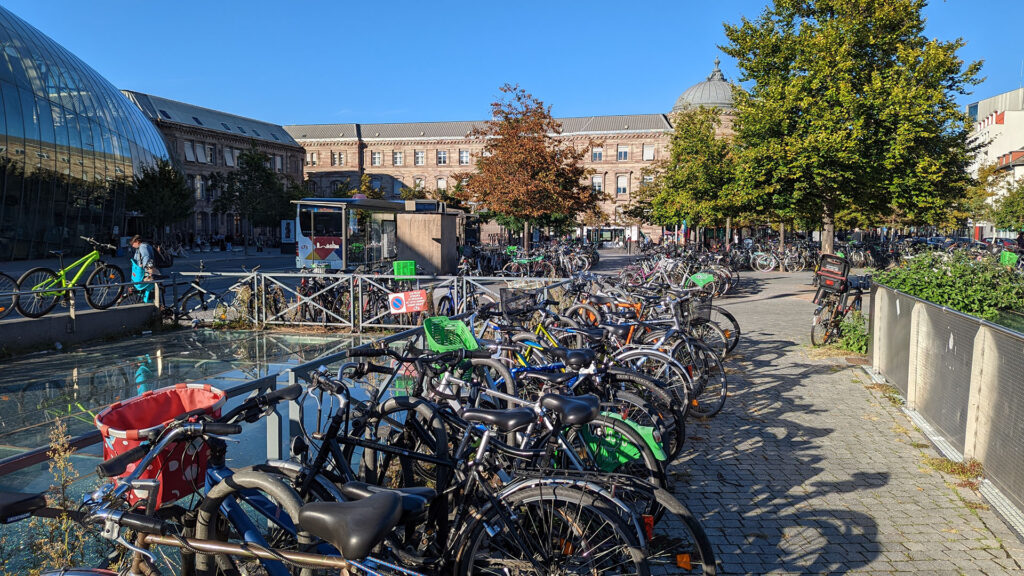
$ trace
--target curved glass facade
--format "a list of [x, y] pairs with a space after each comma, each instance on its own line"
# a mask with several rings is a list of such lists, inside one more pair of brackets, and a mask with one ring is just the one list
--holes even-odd
[[167, 151], [160, 134], [136, 106], [94, 70], [50, 38], [0, 6], [0, 260], [47, 257], [49, 250], [68, 249], [81, 256], [88, 249], [79, 236], [108, 240], [124, 232], [126, 185], [143, 166], [154, 164], [158, 158], [167, 158]]

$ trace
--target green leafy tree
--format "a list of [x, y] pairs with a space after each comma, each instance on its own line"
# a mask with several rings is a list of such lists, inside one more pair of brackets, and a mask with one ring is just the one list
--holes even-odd
[[[238, 168], [226, 175], [216, 173], [212, 178], [212, 187], [220, 192], [212, 205], [216, 211], [222, 213], [234, 213], [240, 215], [249, 226], [261, 226], [274, 227], [279, 225], [281, 220], [294, 217], [294, 207], [290, 202], [303, 196], [301, 188], [293, 183], [282, 180], [276, 172], [271, 168], [269, 156], [253, 147], [239, 155]], [[249, 245], [246, 241], [246, 252]]]
[[[559, 214], [572, 218], [591, 209], [602, 196], [584, 181], [589, 172], [582, 164], [585, 151], [552, 136], [561, 132], [561, 126], [551, 115], [550, 108], [518, 86], [506, 84], [501, 89], [504, 98], [491, 104], [492, 116], [485, 128], [473, 131], [472, 136], [484, 142], [483, 154], [477, 159], [476, 172], [452, 175], [458, 181], [467, 180], [460, 195], [464, 201], [474, 201], [506, 217], [526, 223]], [[528, 237], [528, 226], [524, 226], [524, 244]]]
[[168, 160], [159, 160], [155, 166], [147, 166], [135, 177], [133, 185], [128, 187], [126, 203], [127, 209], [140, 212], [154, 231], [154, 237], [162, 235], [165, 227], [185, 220], [193, 213], [196, 199], [184, 176]]
[[650, 214], [654, 222], [664, 225], [679, 224], [685, 219], [693, 225], [714, 222], [732, 215], [733, 207], [729, 191], [734, 179], [734, 169], [730, 143], [716, 134], [721, 122], [719, 110], [713, 108], [695, 107], [678, 112], [673, 118], [674, 129], [670, 142], [669, 158], [659, 168], [659, 173], [653, 182], [640, 188], [641, 197], [650, 197]]
[[991, 212], [992, 219], [997, 228], [1005, 230], [1009, 230], [1020, 231], [1024, 230], [1024, 180], [1014, 184], [1006, 194], [997, 199], [995, 206]]
[[967, 172], [972, 148], [968, 145], [968, 120], [954, 99], [977, 83], [981, 62], [966, 64], [956, 55], [965, 42], [929, 39], [924, 35], [923, 0], [774, 0], [757, 19], [724, 25], [728, 43], [722, 50], [736, 59], [743, 80], [751, 83], [749, 91], [735, 91], [741, 186], [756, 198], [758, 212], [775, 214], [785, 220], [812, 219], [823, 224], [823, 251], [832, 252], [835, 221], [840, 210], [855, 208], [867, 221], [889, 213], [901, 213], [907, 223], [931, 223], [946, 219], [971, 182]]

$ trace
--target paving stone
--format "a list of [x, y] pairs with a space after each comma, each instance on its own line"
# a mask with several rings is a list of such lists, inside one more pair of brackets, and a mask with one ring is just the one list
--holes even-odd
[[730, 396], [723, 411], [710, 422], [688, 422], [687, 435], [702, 437], [700, 442], [690, 440], [681, 457], [668, 468], [675, 481], [674, 491], [704, 523], [727, 574], [1011, 574], [1019, 571], [1024, 547], [992, 512], [968, 510], [940, 475], [921, 464], [921, 451], [909, 443], [925, 441], [903, 413], [866, 387], [871, 381], [860, 369], [848, 366], [843, 358], [825, 358], [809, 353], [809, 329], [812, 310], [809, 274], [743, 273], [742, 297], [721, 299], [716, 302], [734, 314], [743, 328], [743, 339], [730, 360]]

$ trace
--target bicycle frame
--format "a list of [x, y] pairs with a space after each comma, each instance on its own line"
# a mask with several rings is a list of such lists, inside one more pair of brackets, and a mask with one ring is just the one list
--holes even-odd
[[[60, 288], [64, 289], [76, 286], [79, 280], [85, 272], [88, 266], [100, 260], [101, 254], [96, 250], [92, 250], [91, 252], [80, 258], [70, 265], [63, 267], [56, 271], [57, 277], [60, 282]], [[53, 282], [48, 280], [41, 283], [35, 286], [31, 287], [30, 291], [42, 291], [47, 289], [56, 287]], [[70, 281], [67, 280], [67, 273], [76, 267], [79, 268]], [[44, 296], [63, 292], [63, 290], [51, 292], [43, 292]]]

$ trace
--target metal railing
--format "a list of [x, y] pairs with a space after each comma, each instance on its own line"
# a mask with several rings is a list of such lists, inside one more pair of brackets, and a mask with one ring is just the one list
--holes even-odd
[[1024, 509], [1024, 402], [1024, 335], [999, 325], [915, 297], [877, 283], [873, 289], [872, 331], [873, 335], [872, 362], [874, 369], [905, 395], [908, 409], [917, 413], [958, 453], [981, 462], [988, 478], [1019, 508]]

